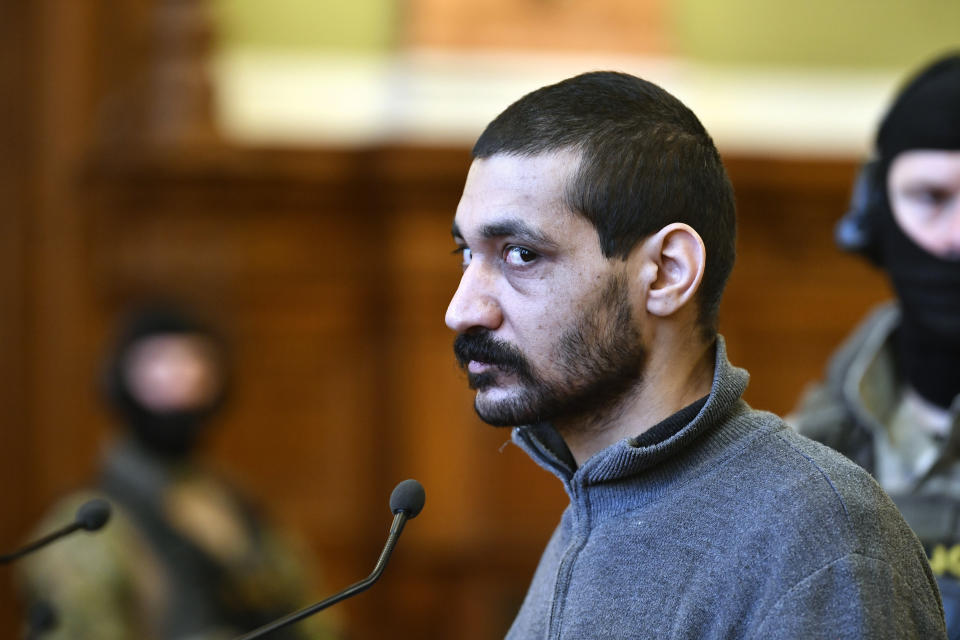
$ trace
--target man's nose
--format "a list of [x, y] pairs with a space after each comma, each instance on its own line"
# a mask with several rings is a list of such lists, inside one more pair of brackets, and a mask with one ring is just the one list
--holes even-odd
[[489, 275], [484, 273], [479, 262], [474, 262], [467, 267], [462, 276], [458, 287], [448, 306], [445, 317], [446, 326], [460, 334], [477, 327], [495, 330], [500, 326], [503, 318], [501, 308], [495, 297]]

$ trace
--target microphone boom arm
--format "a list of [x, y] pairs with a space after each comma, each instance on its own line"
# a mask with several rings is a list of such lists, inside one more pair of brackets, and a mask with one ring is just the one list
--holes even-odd
[[313, 605], [303, 608], [236, 638], [234, 640], [252, 640], [287, 626], [316, 613], [343, 600], [366, 590], [372, 586], [380, 577], [383, 572], [409, 516], [406, 511], [400, 511], [395, 514], [388, 538], [372, 572], [368, 577], [351, 585], [342, 591], [328, 598]]
[[22, 548], [12, 553], [0, 555], [0, 564], [7, 564], [40, 548], [41, 548], [59, 538], [69, 534], [83, 527], [79, 522], [74, 522], [45, 536]]
[[41, 538], [14, 552], [7, 554], [0, 554], [0, 564], [6, 564], [35, 551], [51, 543], [80, 529], [93, 532], [102, 528], [110, 520], [111, 508], [110, 503], [103, 499], [97, 498], [86, 501], [80, 506], [73, 522]]

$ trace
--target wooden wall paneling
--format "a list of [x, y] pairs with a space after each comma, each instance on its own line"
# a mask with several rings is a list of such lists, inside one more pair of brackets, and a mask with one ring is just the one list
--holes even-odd
[[[82, 275], [81, 214], [77, 205], [76, 169], [86, 143], [85, 127], [90, 113], [93, 78], [90, 50], [90, 29], [98, 8], [95, 3], [14, 0], [3, 3], [0, 15], [0, 80], [3, 159], [0, 163], [0, 198], [2, 202], [0, 253], [0, 347], [3, 420], [0, 450], [0, 494], [4, 516], [0, 544], [7, 549], [25, 540], [41, 512], [60, 491], [83, 477], [87, 469], [80, 452], [94, 449], [82, 425], [90, 413], [82, 365], [88, 328]], [[0, 637], [19, 637], [20, 617], [12, 587], [13, 571], [4, 571], [0, 593]]]
[[33, 443], [32, 484], [38, 511], [66, 489], [82, 481], [90, 473], [97, 443], [86, 428], [96, 413], [88, 365], [92, 358], [91, 315], [84, 270], [84, 215], [78, 174], [89, 143], [89, 130], [95, 99], [94, 85], [97, 74], [92, 54], [93, 28], [98, 15], [99, 3], [63, 3], [45, 0], [34, 4], [37, 20], [35, 33], [38, 89], [37, 208], [28, 232], [29, 262], [31, 376], [29, 386]]
[[[6, 453], [23, 450], [27, 442], [26, 433], [27, 407], [24, 396], [27, 386], [27, 293], [25, 285], [27, 268], [26, 253], [26, 231], [34, 195], [31, 190], [33, 154], [32, 119], [31, 115], [33, 99], [28, 39], [30, 15], [26, 3], [11, 3], [0, 21], [0, 150], [0, 212], [0, 340], [0, 415], [4, 416], [0, 433], [0, 452]], [[5, 456], [0, 466], [3, 506], [4, 513], [17, 513], [26, 495], [8, 489], [17, 485], [23, 471], [23, 456]], [[14, 543], [12, 522], [4, 519], [0, 543], [6, 548]]]
[[745, 398], [757, 407], [784, 414], [793, 409], [804, 387], [822, 376], [829, 355], [871, 307], [890, 296], [883, 275], [860, 258], [839, 251], [833, 240], [833, 228], [847, 207], [856, 164], [850, 160], [816, 159], [733, 158], [726, 161], [737, 195], [739, 224], [737, 262], [722, 303], [720, 326], [727, 339], [734, 363], [747, 368], [753, 376]]
[[[35, 20], [29, 1], [6, 2], [0, 12], [0, 156], [0, 513], [0, 553], [8, 552], [21, 544], [35, 509], [30, 489], [31, 459], [26, 453], [31, 448], [27, 395], [29, 388], [29, 293], [26, 286], [28, 269], [27, 230], [35, 204], [34, 193], [36, 129], [33, 113], [37, 103], [36, 88], [33, 81], [36, 61], [32, 54]], [[9, 568], [0, 569], [0, 637], [14, 637], [20, 612], [16, 604]]]
[[[99, 204], [92, 238], [96, 287], [102, 307], [116, 313], [132, 299], [151, 292], [189, 301], [227, 330], [235, 347], [236, 382], [230, 410], [212, 444], [212, 455], [276, 517], [296, 531], [318, 553], [320, 569], [331, 589], [354, 581], [369, 572], [390, 522], [387, 500], [392, 486], [378, 463], [385, 455], [376, 436], [384, 420], [377, 396], [383, 385], [379, 279], [385, 270], [375, 238], [382, 237], [379, 218], [371, 214], [363, 195], [368, 189], [361, 175], [362, 154], [317, 154], [301, 163], [279, 154], [249, 154], [246, 160], [228, 152], [201, 163], [193, 161], [99, 168], [96, 177]], [[289, 162], [300, 167], [284, 174]]]
[[[463, 580], [463, 542], [469, 535], [471, 517], [462, 486], [475, 476], [468, 464], [468, 436], [460, 433], [462, 410], [451, 420], [451, 401], [464, 398], [462, 385], [450, 383], [456, 378], [443, 321], [443, 292], [452, 282], [451, 273], [436, 269], [437, 261], [449, 267], [449, 223], [456, 203], [460, 169], [470, 160], [463, 150], [451, 151], [448, 156], [397, 149], [378, 152], [373, 170], [378, 177], [380, 195], [377, 209], [385, 219], [384, 235], [375, 243], [386, 256], [382, 309], [387, 349], [382, 360], [388, 375], [382, 398], [390, 416], [380, 435], [391, 454], [384, 462], [398, 478], [415, 477], [425, 485], [427, 500], [423, 513], [407, 527], [390, 575], [375, 595], [379, 609], [404, 618], [404, 630], [411, 637], [446, 637], [454, 627], [450, 617], [455, 610]], [[430, 570], [442, 557], [447, 580], [435, 580]]]

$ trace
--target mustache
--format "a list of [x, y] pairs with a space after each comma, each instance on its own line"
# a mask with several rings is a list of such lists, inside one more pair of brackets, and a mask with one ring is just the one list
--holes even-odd
[[510, 370], [523, 377], [532, 377], [530, 364], [521, 351], [516, 347], [507, 343], [496, 340], [487, 331], [473, 333], [460, 333], [454, 340], [454, 351], [457, 361], [461, 368], [466, 368], [470, 360], [491, 364], [505, 370]]

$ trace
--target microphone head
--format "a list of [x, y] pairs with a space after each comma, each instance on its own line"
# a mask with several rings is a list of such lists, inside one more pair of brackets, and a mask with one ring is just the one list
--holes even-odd
[[425, 500], [425, 491], [422, 485], [416, 479], [408, 479], [398, 484], [393, 491], [390, 498], [390, 508], [393, 513], [405, 512], [408, 518], [412, 519], [418, 515], [424, 506]]
[[103, 527], [109, 519], [111, 512], [111, 506], [106, 500], [100, 499], [92, 499], [81, 505], [76, 514], [76, 521], [82, 528], [88, 531], [95, 531]]

